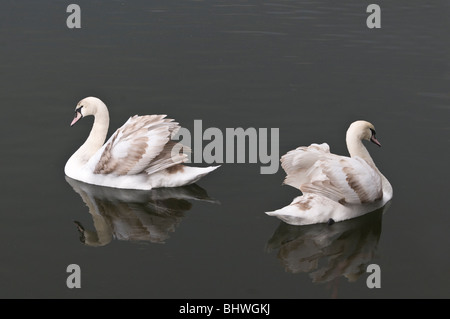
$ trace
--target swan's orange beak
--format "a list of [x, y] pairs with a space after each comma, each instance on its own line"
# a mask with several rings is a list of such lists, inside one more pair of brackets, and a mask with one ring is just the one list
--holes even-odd
[[76, 111], [75, 114], [75, 116], [70, 125], [71, 126], [72, 126], [79, 120], [83, 117], [81, 113], [81, 112]]
[[370, 141], [379, 146], [380, 147], [381, 147], [381, 143], [377, 140], [374, 134], [373, 133], [370, 139]]

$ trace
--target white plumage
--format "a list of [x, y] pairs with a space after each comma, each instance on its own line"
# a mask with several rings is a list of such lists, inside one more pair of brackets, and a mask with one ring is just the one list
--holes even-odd
[[393, 190], [388, 180], [383, 176], [374, 163], [362, 141], [369, 140], [376, 144], [381, 146], [375, 136], [375, 128], [371, 123], [364, 121], [356, 121], [349, 126], [346, 138], [347, 146], [351, 157], [341, 156], [330, 153], [329, 146], [325, 143], [319, 145], [314, 143], [308, 147], [300, 147], [284, 155], [281, 159], [282, 166], [287, 175], [284, 183], [302, 191], [303, 195], [295, 198], [291, 204], [278, 210], [266, 213], [275, 216], [290, 224], [297, 225], [302, 225], [329, 222], [336, 222], [359, 216], [381, 207], [392, 198]]
[[117, 188], [146, 190], [159, 187], [176, 187], [194, 183], [204, 176], [218, 167], [190, 167], [182, 164], [188, 159], [186, 153], [191, 150], [171, 139], [180, 128], [178, 124], [164, 115], [133, 116], [105, 142], [109, 124], [109, 115], [107, 107], [99, 98], [88, 97], [78, 102], [71, 126], [85, 116], [93, 115], [95, 119], [91, 132], [85, 143], [70, 157], [65, 166], [65, 174], [73, 179], [92, 184]]

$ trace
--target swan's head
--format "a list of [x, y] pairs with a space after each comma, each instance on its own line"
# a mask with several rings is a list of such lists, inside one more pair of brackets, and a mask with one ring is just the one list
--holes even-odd
[[352, 123], [347, 131], [347, 137], [353, 137], [357, 138], [361, 140], [368, 140], [381, 147], [381, 143], [376, 139], [376, 133], [374, 125], [369, 122], [361, 120]]
[[105, 109], [106, 109], [106, 105], [99, 99], [95, 97], [87, 97], [78, 102], [75, 109], [75, 114], [74, 118], [71, 123], [70, 126], [72, 126], [82, 118], [86, 116], [93, 115], [95, 116], [97, 112], [100, 108]]

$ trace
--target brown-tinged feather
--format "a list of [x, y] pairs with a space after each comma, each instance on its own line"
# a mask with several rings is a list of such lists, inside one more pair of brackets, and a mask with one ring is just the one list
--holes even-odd
[[[174, 143], [170, 143], [170, 138], [173, 132], [179, 129], [178, 123], [170, 119], [165, 119], [165, 115], [153, 115], [139, 116], [135, 115], [128, 120], [122, 127], [118, 129], [105, 147], [94, 170], [94, 174], [114, 174], [118, 175], [135, 174], [152, 171], [154, 172], [180, 163], [185, 161], [186, 156], [178, 156], [173, 160], [171, 160], [171, 152]], [[115, 147], [119, 145], [120, 153], [125, 152], [126, 156], [120, 157], [114, 156]], [[146, 152], [149, 147], [151, 152]]]
[[309, 197], [308, 199], [299, 201], [300, 202], [298, 202], [294, 204], [302, 210], [308, 210], [312, 207], [311, 206], [310, 204], [311, 200]]
[[176, 165], [166, 168], [166, 171], [170, 174], [174, 174], [179, 172], [183, 172], [184, 170], [184, 166], [181, 164], [176, 164]]

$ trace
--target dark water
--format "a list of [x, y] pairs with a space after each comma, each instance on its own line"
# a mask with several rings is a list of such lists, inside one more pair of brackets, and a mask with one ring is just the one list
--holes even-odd
[[[381, 8], [381, 29], [367, 29], [366, 2], [356, 1], [211, 1], [77, 1], [81, 8], [81, 29], [68, 30], [66, 23], [68, 1], [6, 1], [0, 11], [1, 155], [0, 298], [413, 298], [450, 298], [449, 213], [448, 209], [450, 78], [449, 6], [447, 1], [377, 1]], [[328, 226], [293, 227], [263, 213], [286, 205], [300, 192], [281, 183], [285, 175], [281, 168], [276, 174], [260, 175], [260, 164], [226, 164], [199, 182], [195, 187], [146, 193], [115, 192], [66, 181], [63, 170], [66, 161], [85, 139], [93, 121], [88, 118], [69, 129], [76, 102], [89, 95], [100, 97], [109, 106], [111, 118], [110, 133], [134, 114], [167, 114], [191, 130], [195, 119], [201, 119], [205, 128], [279, 128], [279, 153], [283, 154], [298, 146], [327, 142], [335, 153], [346, 154], [345, 131], [352, 121], [363, 118], [375, 124], [382, 149], [367, 145], [373, 158], [395, 189], [390, 208], [357, 219]], [[77, 263], [81, 270], [81, 289], [68, 289], [66, 266]], [[369, 289], [366, 284], [368, 264], [381, 266], [381, 288]]]

